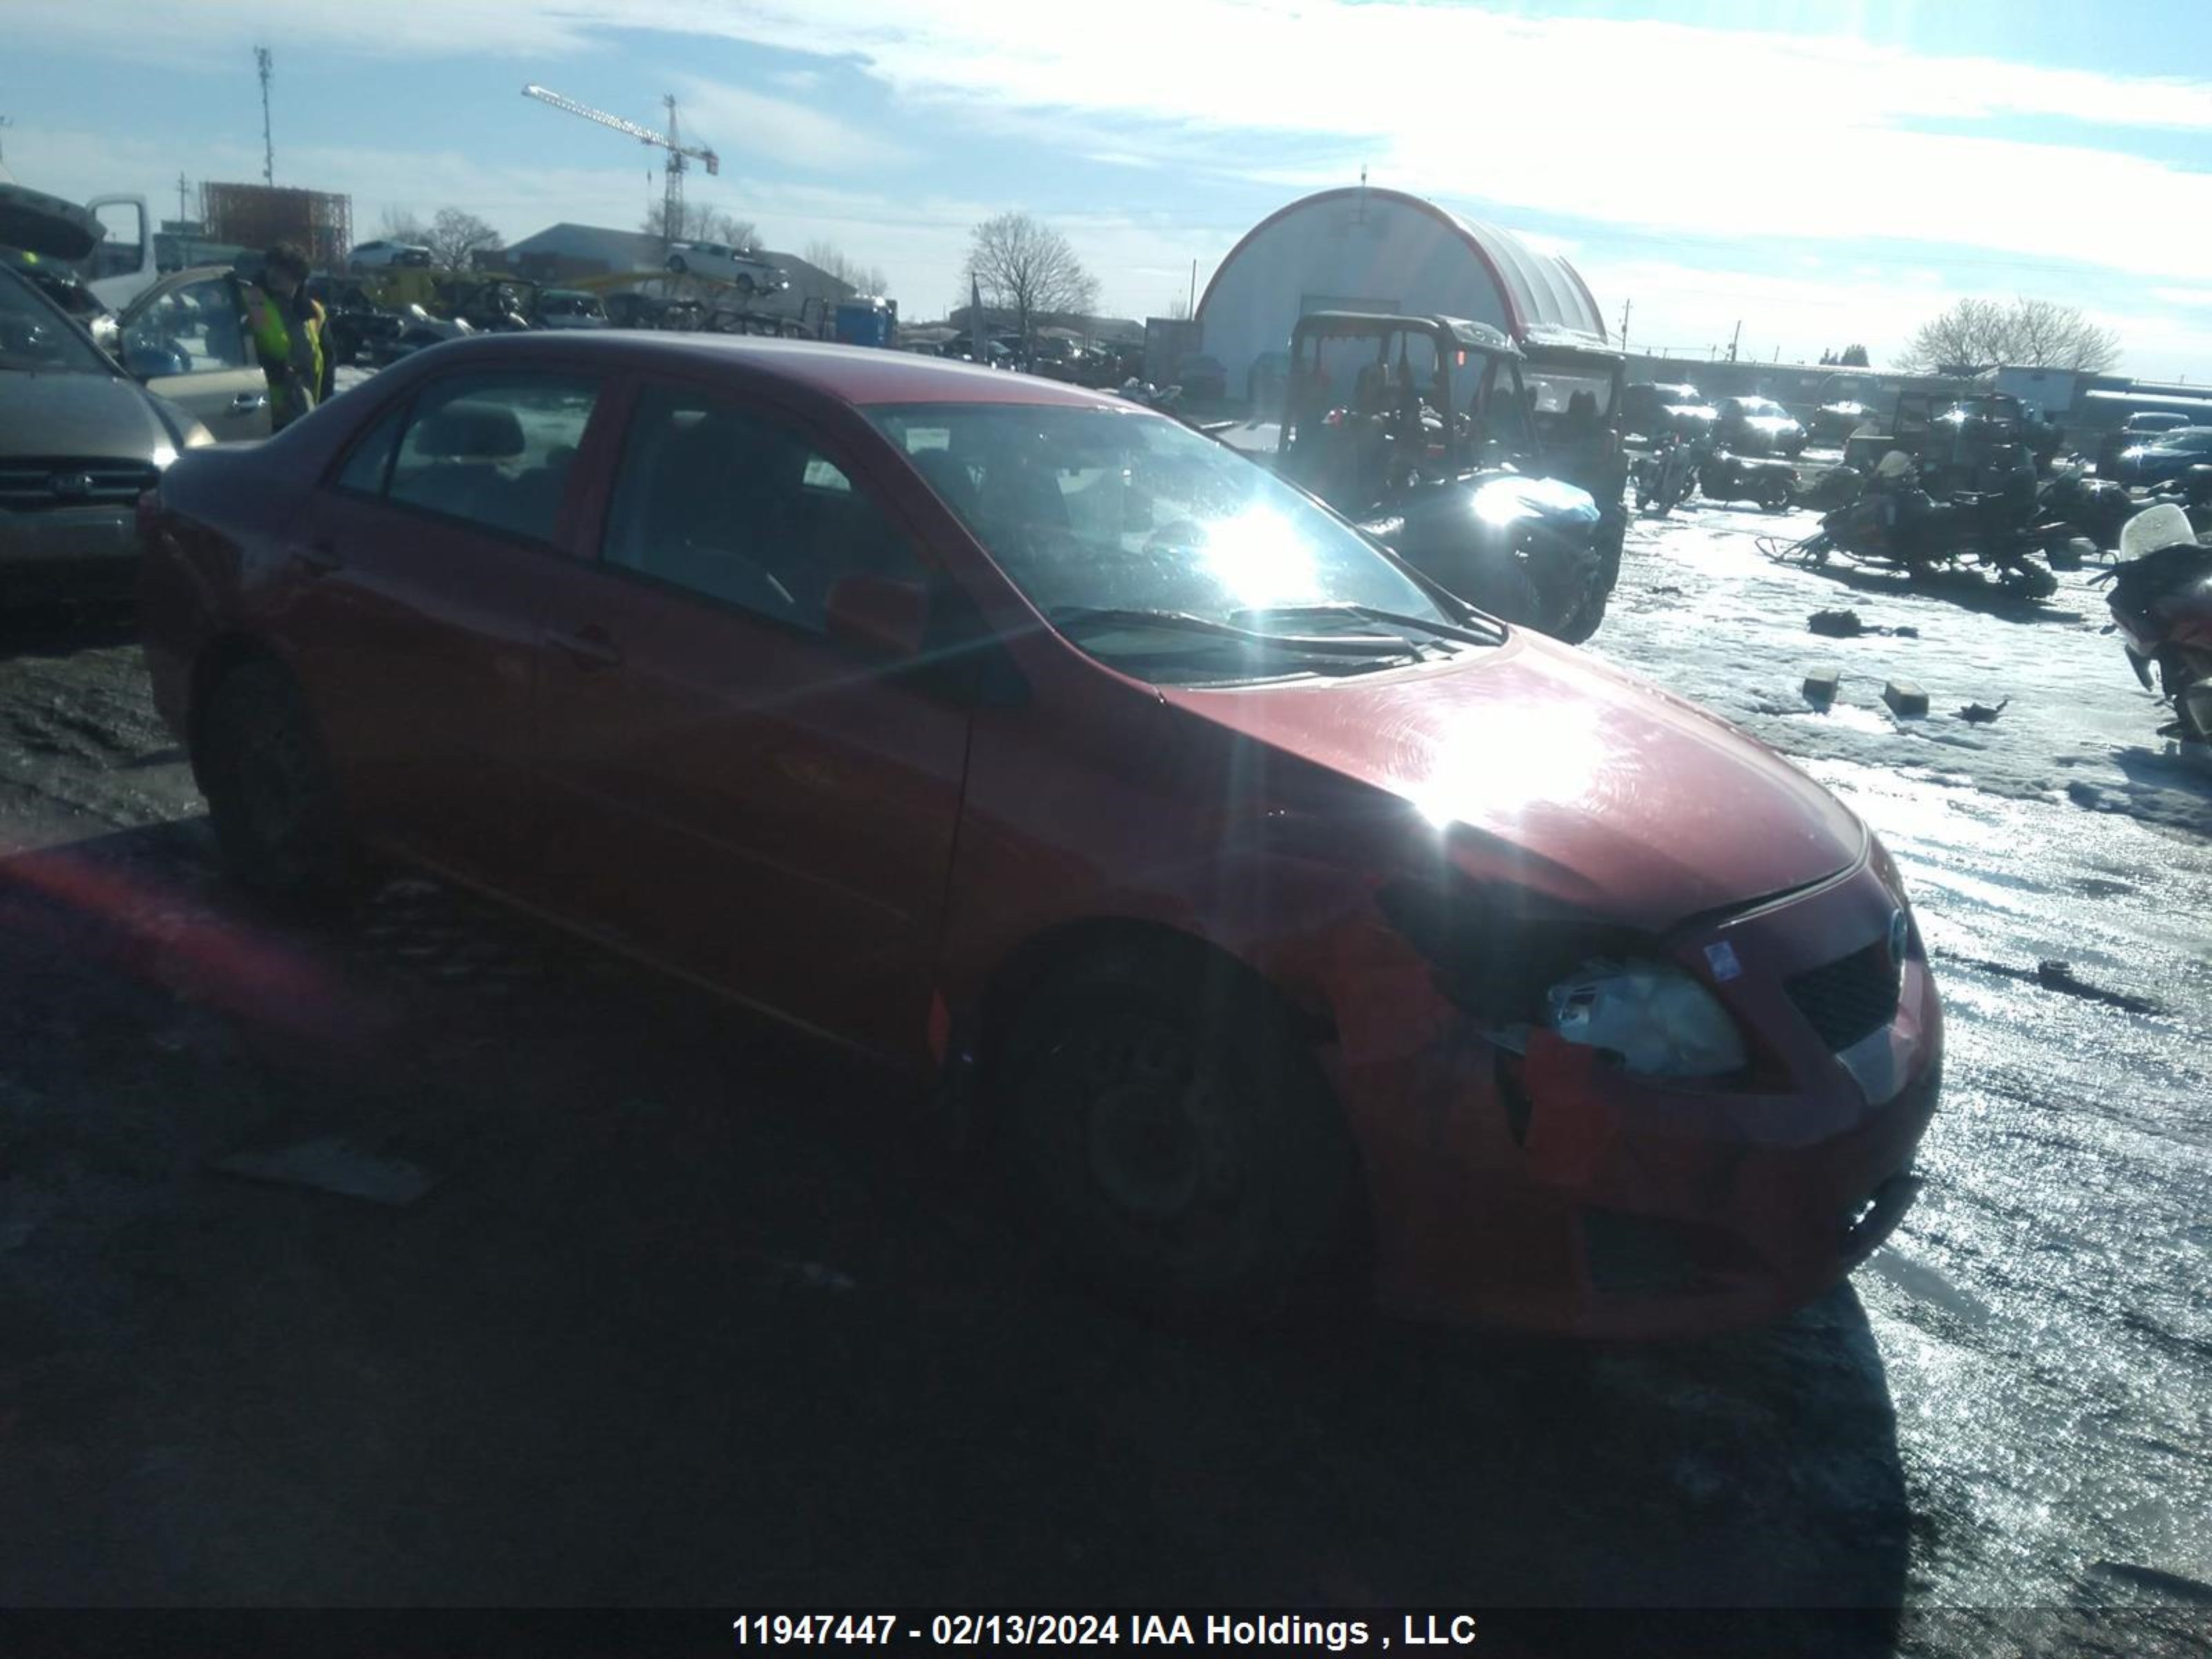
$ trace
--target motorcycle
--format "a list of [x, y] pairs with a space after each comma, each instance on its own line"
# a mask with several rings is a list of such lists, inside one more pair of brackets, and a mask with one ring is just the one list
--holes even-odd
[[[2160, 734], [2197, 744], [2212, 742], [2212, 547], [2198, 544], [2187, 515], [2179, 505], [2170, 501], [2152, 506], [2130, 520], [2121, 535], [2120, 563], [2091, 579], [2112, 583], [2106, 602], [2114, 619], [2104, 631], [2121, 633], [2130, 666], [2142, 686], [2173, 706], [2179, 717], [2160, 728]], [[2152, 683], [2152, 665], [2158, 669], [2158, 683]]]
[[2019, 472], [1999, 491], [1963, 492], [1940, 501], [1921, 488], [1917, 467], [1908, 460], [1893, 467], [1893, 454], [1859, 498], [1824, 515], [1819, 532], [1796, 544], [1761, 543], [1771, 557], [1814, 567], [1825, 566], [1832, 557], [1899, 570], [1915, 579], [1969, 558], [1995, 573], [2003, 588], [2039, 600], [2056, 592], [2058, 580], [2047, 566], [2032, 562], [2030, 556], [2071, 537], [2072, 526], [2045, 517], [2031, 471]]
[[1656, 502], [1658, 515], [1664, 517], [1689, 496], [1694, 486], [1698, 447], [1672, 434], [1657, 447], [1637, 459], [1632, 473], [1638, 511], [1649, 511]]
[[1697, 471], [1698, 489], [1711, 500], [1723, 502], [1749, 499], [1766, 511], [1779, 511], [1790, 506], [1797, 479], [1796, 469], [1785, 460], [1748, 458], [1723, 449], [1705, 459]]

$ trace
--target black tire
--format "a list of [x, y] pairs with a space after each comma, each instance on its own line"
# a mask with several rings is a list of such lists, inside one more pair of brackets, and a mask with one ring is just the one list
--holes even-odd
[[1565, 643], [1577, 646], [1586, 641], [1595, 634], [1602, 622], [1609, 599], [1609, 591], [1594, 588], [1577, 608], [1553, 632], [1553, 635]]
[[1189, 950], [1113, 951], [1078, 963], [1052, 977], [1023, 1008], [997, 1071], [997, 1124], [1008, 1176], [1032, 1221], [1071, 1267], [1114, 1298], [1170, 1324], [1250, 1329], [1350, 1290], [1361, 1231], [1356, 1154], [1328, 1086], [1282, 1008], [1238, 969]]
[[1790, 489], [1787, 483], [1778, 478], [1768, 480], [1762, 487], [1761, 505], [1767, 511], [1782, 511], [1790, 505]]
[[667, 268], [671, 272], [680, 275], [686, 274], [689, 269], [685, 258], [680, 255], [672, 255], [667, 261]]
[[210, 693], [197, 728], [193, 769], [207, 800], [222, 860], [228, 877], [249, 890], [284, 908], [304, 911], [336, 908], [353, 887], [357, 870], [337, 789], [311, 713], [293, 676], [274, 661], [248, 661], [225, 675]]

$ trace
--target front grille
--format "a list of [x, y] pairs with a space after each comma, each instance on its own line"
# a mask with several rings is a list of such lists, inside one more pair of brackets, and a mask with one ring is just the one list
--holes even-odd
[[1790, 999], [1832, 1052], [1842, 1052], [1890, 1023], [1899, 1006], [1902, 985], [1902, 963], [1891, 957], [1887, 940], [1878, 940], [1861, 951], [1785, 981]]
[[159, 471], [149, 462], [124, 461], [112, 458], [0, 457], [0, 509], [24, 512], [92, 506], [129, 505], [158, 482]]

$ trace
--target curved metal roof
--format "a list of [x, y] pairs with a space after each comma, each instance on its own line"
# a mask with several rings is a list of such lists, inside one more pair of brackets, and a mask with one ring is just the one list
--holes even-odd
[[1539, 252], [1502, 228], [1466, 218], [1423, 198], [1383, 187], [1359, 185], [1330, 189], [1301, 198], [1276, 210], [1249, 230], [1217, 268], [1206, 296], [1249, 244], [1279, 221], [1309, 208], [1361, 197], [1398, 204], [1433, 217], [1459, 237], [1487, 270], [1497, 288], [1516, 340], [1523, 343], [1605, 344], [1608, 337], [1594, 297], [1573, 265], [1561, 256]]

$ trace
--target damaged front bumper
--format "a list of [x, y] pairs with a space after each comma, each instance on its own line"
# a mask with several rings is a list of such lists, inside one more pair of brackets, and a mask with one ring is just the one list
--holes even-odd
[[[1639, 1077], [1544, 1030], [1531, 1036], [1525, 1056], [1509, 1052], [1434, 988], [1402, 974], [1380, 1000], [1340, 1020], [1340, 1085], [1365, 1154], [1375, 1221], [1377, 1301], [1399, 1315], [1593, 1337], [1640, 1338], [1692, 1335], [1761, 1322], [1806, 1304], [1864, 1261], [1897, 1224], [1918, 1188], [1910, 1168], [1941, 1089], [1941, 1015], [1927, 963], [1890, 890], [1866, 864], [1832, 883], [1674, 942], [1686, 967], [1725, 940], [1743, 972], [1711, 987], [1758, 1054], [1750, 1081], [1710, 1085]], [[1808, 989], [1893, 938], [1893, 922], [1908, 940], [1893, 1006], [1870, 1031], [1847, 1027]]]

